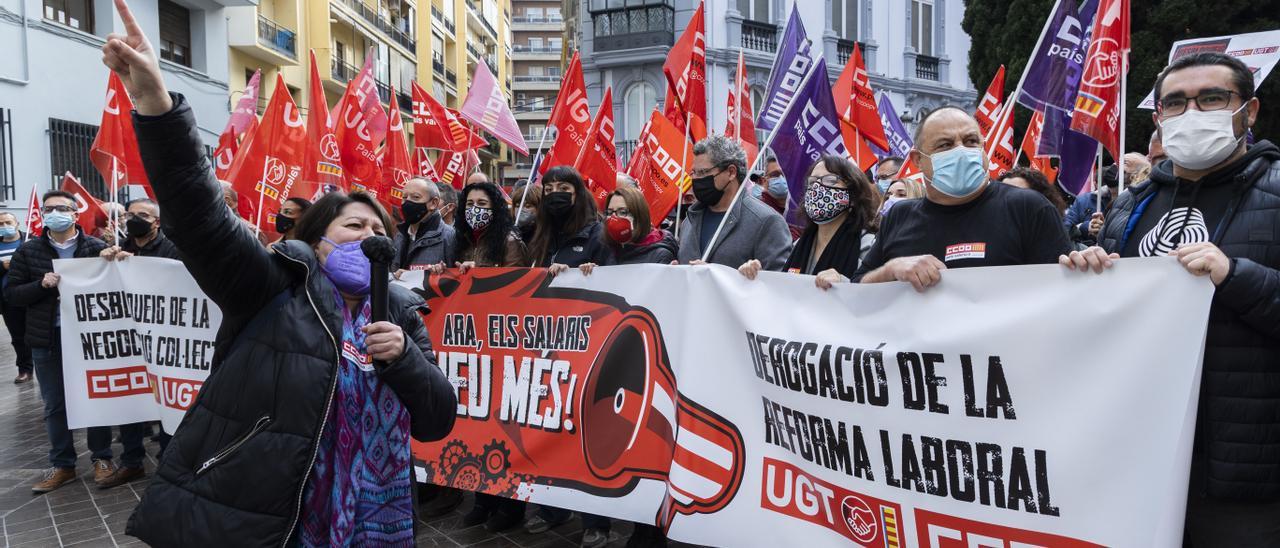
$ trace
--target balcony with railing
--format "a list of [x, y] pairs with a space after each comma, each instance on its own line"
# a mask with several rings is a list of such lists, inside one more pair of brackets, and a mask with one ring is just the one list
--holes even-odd
[[856, 42], [851, 40], [841, 39], [837, 39], [836, 44], [837, 58], [838, 64], [843, 65], [848, 63], [853, 54], [855, 43], [864, 57], [864, 64], [867, 53], [866, 44], [860, 41]]
[[448, 84], [456, 87], [457, 79], [456, 72], [450, 69], [446, 69], [445, 74], [446, 80]]
[[412, 95], [406, 90], [410, 89], [408, 85], [404, 87], [396, 90], [396, 98], [398, 107], [404, 112], [410, 114], [412, 113]]
[[560, 55], [561, 51], [561, 48], [557, 46], [537, 46], [521, 44], [512, 45], [512, 53], [544, 54]]
[[231, 10], [228, 17], [227, 40], [229, 46], [266, 64], [278, 66], [291, 66], [297, 64], [297, 32], [260, 14], [255, 10]]
[[400, 27], [388, 19], [380, 15], [377, 10], [368, 6], [361, 0], [330, 0], [336, 4], [340, 4], [354, 12], [367, 23], [380, 31], [393, 41], [412, 52], [416, 52], [416, 38], [408, 33], [406, 29]]
[[556, 15], [530, 16], [531, 15], [516, 15], [511, 18], [512, 24], [542, 24], [559, 25], [563, 24], [564, 20], [562, 16]]
[[635, 152], [639, 144], [639, 141], [633, 140], [627, 140], [625, 141], [620, 141], [615, 143], [619, 169], [621, 169], [628, 164], [631, 157]]
[[749, 49], [771, 53], [775, 53], [777, 49], [779, 28], [775, 25], [751, 20], [743, 20], [741, 30], [741, 47]]
[[674, 41], [674, 9], [671, 5], [660, 5], [638, 6], [606, 9], [591, 11], [595, 51], [614, 51], [659, 46], [671, 46]]
[[432, 63], [433, 71], [438, 75], [445, 75], [445, 67], [444, 58], [442, 54], [433, 52], [432, 57]]
[[275, 50], [293, 59], [297, 59], [296, 46], [296, 34], [292, 31], [281, 26], [259, 14], [258, 19], [258, 43]]
[[939, 81], [939, 66], [940, 58], [923, 55], [918, 55], [915, 60], [916, 66], [915, 75], [917, 79], [933, 81]]
[[492, 37], [497, 39], [497, 33], [491, 24], [483, 14], [480, 8], [474, 0], [465, 0], [469, 18], [470, 21], [474, 21]]
[[336, 57], [332, 57], [332, 70], [331, 72], [333, 80], [346, 84], [358, 74], [360, 69]]

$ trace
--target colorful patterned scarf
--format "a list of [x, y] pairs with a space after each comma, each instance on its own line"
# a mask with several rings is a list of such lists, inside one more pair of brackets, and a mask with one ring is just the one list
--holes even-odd
[[335, 290], [335, 296], [344, 315], [341, 357], [336, 392], [320, 438], [317, 456], [304, 495], [304, 504], [299, 543], [303, 546], [411, 546], [413, 542], [413, 517], [409, 415], [391, 388], [384, 384], [372, 370], [372, 362], [366, 353], [365, 336], [359, 329], [369, 323], [370, 305], [366, 299], [355, 318]]

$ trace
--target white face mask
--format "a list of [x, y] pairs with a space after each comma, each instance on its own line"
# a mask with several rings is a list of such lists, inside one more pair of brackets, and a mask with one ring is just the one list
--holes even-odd
[[1247, 104], [1234, 111], [1223, 110], [1206, 112], [1189, 109], [1179, 116], [1165, 120], [1160, 123], [1162, 142], [1168, 157], [1179, 167], [1194, 170], [1203, 170], [1218, 165], [1236, 150], [1243, 136], [1236, 138], [1233, 121], [1235, 115], [1245, 108]]

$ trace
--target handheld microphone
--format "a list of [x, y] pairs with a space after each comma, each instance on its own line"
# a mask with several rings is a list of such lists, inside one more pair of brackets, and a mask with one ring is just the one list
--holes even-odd
[[375, 235], [364, 239], [361, 244], [361, 249], [371, 264], [370, 296], [371, 312], [370, 322], [387, 321], [389, 264], [394, 260], [394, 247], [392, 242], [388, 237]]

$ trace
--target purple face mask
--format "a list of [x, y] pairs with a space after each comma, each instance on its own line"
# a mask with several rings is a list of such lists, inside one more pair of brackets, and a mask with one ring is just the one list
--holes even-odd
[[340, 292], [350, 295], [360, 296], [367, 295], [370, 289], [370, 262], [361, 249], [361, 242], [357, 240], [339, 245], [326, 237], [321, 239], [335, 247], [322, 265], [322, 269], [328, 278]]

